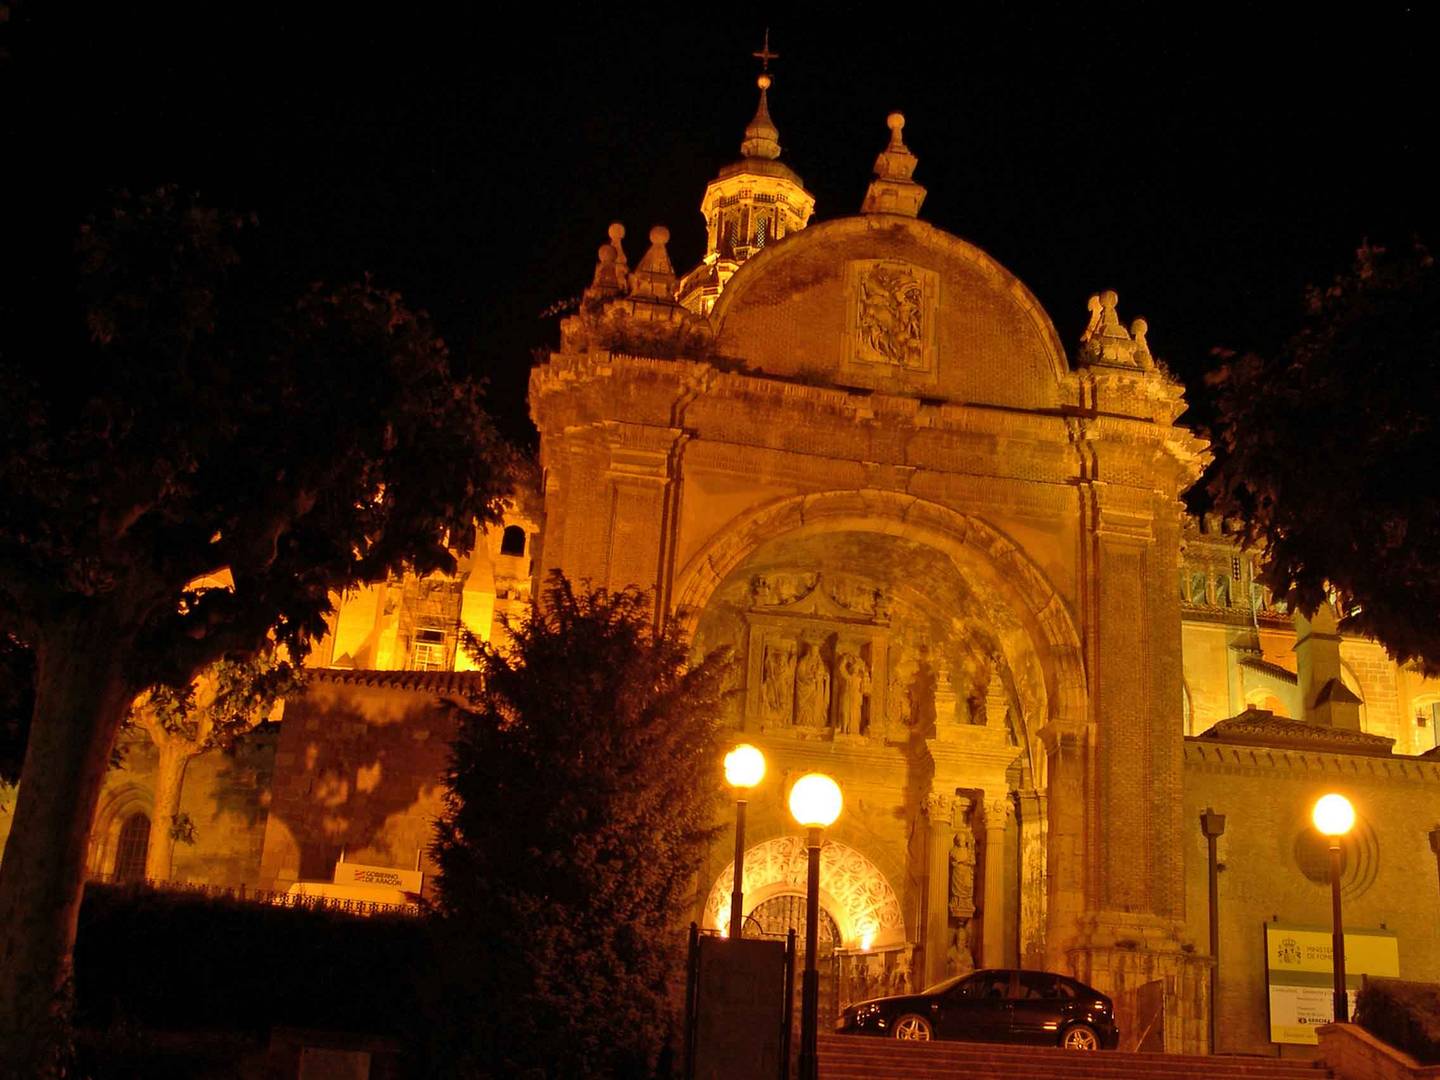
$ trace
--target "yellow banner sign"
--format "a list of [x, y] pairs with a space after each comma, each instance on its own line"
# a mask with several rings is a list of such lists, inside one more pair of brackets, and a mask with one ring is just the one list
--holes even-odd
[[[1327, 930], [1270, 923], [1265, 924], [1271, 1042], [1315, 1045], [1315, 1028], [1333, 1020], [1333, 992], [1332, 933]], [[1355, 1005], [1355, 997], [1362, 975], [1399, 977], [1398, 938], [1392, 930], [1347, 930], [1344, 935], [1346, 985], [1351, 1016]]]

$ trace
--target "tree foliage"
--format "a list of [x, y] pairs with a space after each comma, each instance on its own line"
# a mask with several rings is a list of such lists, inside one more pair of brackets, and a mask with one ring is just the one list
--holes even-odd
[[369, 280], [280, 296], [275, 276], [253, 272], [242, 256], [255, 221], [211, 209], [169, 188], [121, 199], [80, 231], [78, 305], [41, 348], [23, 339], [0, 342], [0, 622], [36, 652], [35, 703], [13, 824], [0, 871], [0, 1058], [28, 1056], [60, 1006], [81, 883], [86, 837], [114, 734], [139, 691], [161, 683], [184, 688], [207, 664], [276, 644], [298, 663], [321, 633], [336, 591], [402, 570], [453, 570], [453, 552], [473, 545], [477, 521], [494, 520], [508, 485], [508, 457], [483, 409], [479, 381], [459, 371], [427, 318]]
[[539, 611], [512, 629], [513, 645], [477, 648], [484, 684], [465, 709], [448, 779], [447, 811], [438, 825], [434, 851], [440, 866], [439, 907], [452, 948], [455, 1020], [445, 1025], [476, 1076], [512, 1076], [533, 1068], [550, 1077], [644, 1075], [660, 1051], [681, 934], [676, 921], [711, 828], [719, 784], [718, 707], [728, 658], [718, 652], [693, 665], [682, 637], [673, 627], [655, 633], [647, 599], [634, 589], [577, 591], [558, 573], [549, 580]]
[[1342, 630], [1376, 638], [1400, 661], [1416, 661], [1429, 673], [1440, 673], [1440, 475], [1435, 466], [1440, 432], [1440, 273], [1428, 251], [1417, 246], [1398, 253], [1363, 246], [1352, 269], [1325, 288], [1311, 289], [1299, 330], [1272, 356], [1233, 356], [1209, 381], [1218, 390], [1217, 461], [1210, 487], [1217, 509], [1242, 521], [1245, 541], [1263, 548], [1262, 582], [1308, 615], [1332, 593], [1343, 613]]

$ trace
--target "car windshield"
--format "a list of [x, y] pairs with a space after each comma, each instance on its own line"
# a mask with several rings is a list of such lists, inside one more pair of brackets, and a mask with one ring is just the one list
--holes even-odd
[[941, 993], [951, 988], [959, 983], [968, 976], [958, 975], [947, 978], [928, 987], [921, 991], [922, 994], [934, 994]]

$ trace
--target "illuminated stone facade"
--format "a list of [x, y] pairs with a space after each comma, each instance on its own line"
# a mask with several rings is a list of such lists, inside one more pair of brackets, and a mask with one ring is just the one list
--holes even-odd
[[[1404, 977], [1440, 980], [1436, 867], [1425, 833], [1440, 822], [1440, 686], [1392, 663], [1374, 643], [1340, 639], [1323, 617], [1299, 626], [1252, 583], [1252, 564], [1214, 526], [1185, 518], [1179, 498], [1203, 468], [1207, 447], [1181, 424], [1182, 389], [1151, 356], [1145, 321], [1122, 322], [1115, 293], [1097, 292], [1083, 338], [1069, 355], [1036, 298], [989, 255], [917, 217], [925, 195], [897, 113], [860, 214], [810, 223], [814, 200], [780, 157], [765, 83], [740, 158], [705, 189], [706, 257], [683, 278], [674, 273], [661, 227], [633, 268], [613, 225], [580, 306], [530, 383], [544, 476], [448, 581], [393, 580], [347, 595], [313, 662], [330, 669], [242, 763], [212, 755], [193, 764], [185, 801], [199, 828], [196, 847], [177, 847], [174, 876], [281, 888], [325, 873], [341, 847], [353, 861], [411, 867], [436, 807], [446, 727], [436, 701], [468, 663], [455, 644], [461, 627], [495, 640], [552, 568], [599, 585], [652, 589], [663, 618], [681, 621], [701, 650], [728, 644], [740, 658], [725, 723], [768, 755], [769, 774], [750, 800], [747, 913], [803, 893], [798, 831], [784, 808], [789, 781], [812, 768], [835, 775], [847, 799], [822, 863], [822, 898], [835, 936], [828, 1004], [923, 984], [968, 966], [1026, 964], [1070, 972], [1117, 996], [1128, 1038], [1144, 1033], [1141, 987], [1160, 981], [1166, 1010], [1158, 1040], [1169, 1050], [1204, 1050], [1209, 1015], [1205, 844], [1197, 820], [1206, 805], [1229, 815], [1222, 854], [1221, 1050], [1266, 1051], [1262, 920], [1327, 923], [1327, 890], [1301, 873], [1308, 803], [1332, 786], [1353, 796], [1374, 849], [1347, 902], [1357, 925], [1398, 928]], [[111, 780], [93, 844], [95, 873], [111, 873], [125, 816], [144, 809], [143, 760]], [[726, 930], [732, 851], [725, 837], [707, 854], [695, 892], [693, 919]]]

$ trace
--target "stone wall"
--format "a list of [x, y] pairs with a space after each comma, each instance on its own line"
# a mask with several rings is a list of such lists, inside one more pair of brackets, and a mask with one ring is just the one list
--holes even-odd
[[275, 760], [276, 773], [259, 874], [261, 888], [284, 890], [298, 880], [329, 881], [342, 850], [347, 861], [381, 866], [434, 871], [428, 857], [433, 821], [442, 808], [443, 781], [456, 721], [440, 696], [462, 692], [475, 676], [446, 672], [315, 672], [303, 696], [289, 701]]
[[[1434, 930], [1440, 918], [1440, 882], [1426, 832], [1440, 825], [1440, 762], [1234, 745], [1190, 739], [1186, 741], [1183, 847], [1186, 859], [1186, 936], [1204, 953], [1208, 941], [1207, 848], [1198, 821], [1207, 806], [1227, 816], [1226, 831], [1219, 841], [1219, 884], [1221, 969], [1218, 1030], [1221, 1052], [1276, 1053], [1269, 1040], [1263, 923], [1271, 920], [1327, 928], [1331, 921], [1331, 894], [1326, 879], [1313, 880], [1301, 869], [1311, 809], [1318, 796], [1334, 790], [1346, 795], [1357, 808], [1356, 849], [1343, 878], [1344, 922], [1355, 929], [1385, 927], [1398, 933], [1401, 978], [1440, 982], [1440, 940]], [[1281, 1056], [1314, 1056], [1304, 1048], [1285, 1046]]]

